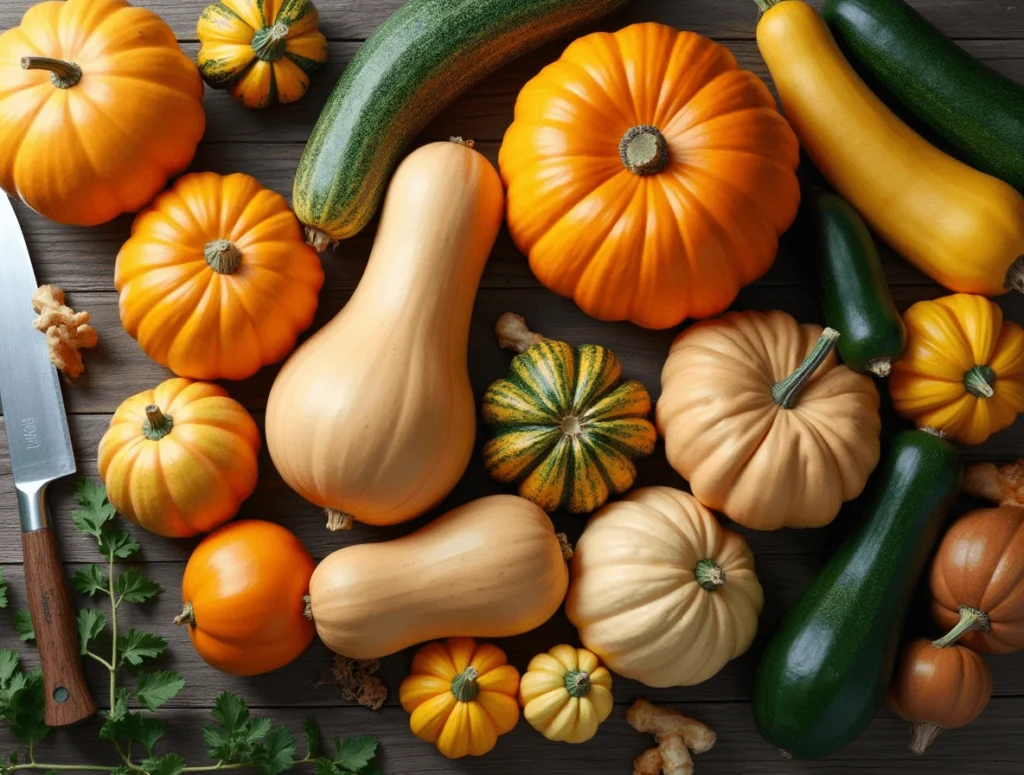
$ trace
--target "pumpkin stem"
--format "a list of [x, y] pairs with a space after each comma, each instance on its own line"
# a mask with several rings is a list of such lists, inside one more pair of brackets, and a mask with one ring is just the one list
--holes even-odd
[[314, 248], [318, 253], [323, 252], [329, 247], [333, 249], [337, 246], [337, 241], [332, 238], [323, 230], [313, 226], [306, 225], [304, 229], [307, 244]]
[[966, 390], [976, 397], [983, 398], [990, 398], [994, 396], [993, 384], [996, 379], [996, 373], [990, 366], [984, 365], [977, 365], [965, 373], [964, 378], [964, 383]]
[[207, 243], [204, 247], [204, 257], [209, 266], [218, 274], [227, 275], [233, 274], [239, 269], [242, 259], [242, 254], [235, 244], [228, 240], [218, 239]]
[[923, 754], [931, 744], [944, 729], [940, 726], [931, 722], [923, 721], [918, 721], [911, 724], [912, 740], [910, 747], [910, 751], [915, 754]]
[[919, 429], [923, 432], [927, 433], [940, 439], [945, 439], [947, 435], [945, 431], [929, 426], [924, 426], [926, 427]]
[[578, 670], [568, 671], [565, 677], [565, 686], [570, 695], [575, 698], [582, 698], [588, 695], [591, 690], [591, 685], [590, 674], [584, 671]]
[[287, 44], [287, 37], [289, 33], [289, 25], [279, 22], [271, 26], [265, 26], [255, 32], [251, 42], [251, 46], [257, 58], [266, 62], [275, 62], [284, 55]]
[[314, 619], [311, 600], [311, 596], [307, 594], [303, 596], [302, 601], [303, 599], [304, 607], [303, 615], [307, 620], [313, 621]]
[[170, 434], [173, 428], [173, 418], [169, 415], [165, 415], [157, 405], [147, 405], [144, 410], [147, 418], [144, 422], [142, 428], [142, 432], [146, 439], [153, 441], [158, 441]]
[[766, 12], [776, 5], [783, 1], [781, 0], [755, 0], [756, 4], [762, 12]]
[[707, 591], [714, 591], [723, 586], [726, 582], [726, 575], [724, 571], [714, 560], [708, 559], [701, 559], [696, 565], [694, 571], [695, 578], [700, 586]]
[[478, 683], [479, 673], [475, 667], [469, 666], [463, 672], [456, 675], [451, 682], [451, 691], [454, 697], [460, 702], [466, 703], [474, 701], [479, 693], [479, 687]]
[[991, 626], [990, 619], [987, 613], [971, 607], [963, 605], [959, 607], [960, 618], [957, 624], [944, 636], [932, 642], [933, 646], [937, 648], [945, 648], [957, 642], [961, 637], [969, 632], [981, 630], [988, 632]]
[[1010, 266], [1005, 277], [1004, 286], [1009, 289], [1024, 293], [1024, 256], [1020, 256]]
[[778, 405], [785, 409], [791, 409], [795, 404], [800, 394], [812, 376], [832, 352], [840, 335], [835, 329], [825, 328], [811, 352], [796, 370], [788, 377], [776, 383], [772, 388], [772, 396]]
[[561, 419], [560, 430], [563, 435], [576, 436], [582, 432], [582, 426], [578, 418], [571, 415], [569, 415]]
[[26, 70], [35, 70], [40, 69], [50, 71], [52, 84], [57, 88], [66, 89], [73, 87], [79, 82], [82, 76], [82, 70], [77, 64], [58, 59], [47, 57], [27, 56], [21, 58], [21, 67]]
[[324, 510], [327, 517], [327, 529], [332, 532], [346, 531], [353, 529], [354, 517], [350, 514], [326, 506]]
[[196, 623], [193, 606], [191, 602], [186, 602], [184, 605], [183, 612], [178, 616], [174, 618], [173, 623], [178, 626], [188, 625], [189, 627], [195, 626]]
[[502, 349], [521, 354], [534, 345], [545, 340], [543, 336], [530, 331], [524, 318], [516, 313], [506, 312], [499, 317], [494, 328], [497, 340]]
[[574, 550], [569, 542], [568, 537], [565, 533], [557, 533], [556, 536], [559, 542], [563, 558], [566, 562], [570, 561], [574, 555]]
[[644, 124], [630, 128], [623, 136], [619, 145], [620, 160], [629, 171], [637, 175], [644, 176], [661, 172], [671, 162], [667, 142], [661, 132], [655, 126]]
[[475, 145], [475, 141], [471, 139], [464, 139], [459, 136], [449, 136], [449, 142], [463, 146], [470, 149], [473, 149]]
[[870, 360], [866, 365], [867, 371], [880, 378], [885, 378], [890, 375], [893, 361], [891, 357], [886, 356]]

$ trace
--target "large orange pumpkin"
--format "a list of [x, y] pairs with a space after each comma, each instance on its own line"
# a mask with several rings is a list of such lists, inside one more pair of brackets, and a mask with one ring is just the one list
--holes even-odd
[[301, 226], [282, 196], [265, 188], [255, 178], [239, 173], [226, 176], [205, 172], [183, 176], [135, 219], [131, 237], [118, 253], [114, 283], [119, 292], [122, 325], [152, 359], [181, 376], [199, 379], [244, 379], [263, 366], [281, 360], [294, 349], [298, 335], [312, 323], [324, 274], [318, 254], [305, 243]]
[[797, 140], [762, 80], [741, 68], [727, 48], [699, 35], [652, 23], [632, 25], [616, 33], [596, 33], [577, 40], [520, 91], [513, 120], [499, 153], [500, 170], [508, 189], [508, 229], [540, 281], [555, 292], [573, 299], [588, 314], [602, 320], [628, 320], [649, 328], [668, 328], [688, 317], [708, 317], [727, 309], [741, 287], [763, 275], [774, 261], [779, 235], [791, 225], [799, 204]]
[[72, 0], [39, 3], [28, 10], [20, 25], [0, 35], [0, 187], [48, 218], [64, 223], [89, 226], [105, 222], [124, 212], [139, 210], [164, 186], [168, 178], [189, 165], [206, 125], [202, 103], [203, 83], [196, 65], [180, 51], [172, 30], [152, 11], [131, 6], [124, 0]]

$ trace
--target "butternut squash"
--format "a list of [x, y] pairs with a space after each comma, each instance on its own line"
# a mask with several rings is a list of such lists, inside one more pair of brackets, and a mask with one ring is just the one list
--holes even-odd
[[517, 635], [539, 627], [559, 609], [569, 587], [563, 536], [556, 535], [549, 517], [538, 505], [516, 495], [496, 495], [473, 501], [451, 511], [410, 535], [388, 542], [348, 546], [329, 555], [315, 570], [310, 585], [309, 612], [324, 643], [335, 652], [354, 659], [378, 659], [424, 641], [450, 637], [496, 638]]
[[441, 142], [420, 147], [400, 165], [390, 185], [376, 239], [365, 273], [350, 301], [336, 317], [292, 355], [272, 386], [267, 411], [267, 444], [274, 463], [284, 480], [307, 500], [328, 508], [328, 527], [335, 530], [350, 524], [350, 517], [372, 525], [390, 525], [409, 520], [436, 506], [455, 486], [468, 465], [475, 441], [476, 411], [468, 373], [467, 350], [471, 313], [483, 269], [503, 219], [504, 193], [496, 170], [482, 155], [460, 142]]

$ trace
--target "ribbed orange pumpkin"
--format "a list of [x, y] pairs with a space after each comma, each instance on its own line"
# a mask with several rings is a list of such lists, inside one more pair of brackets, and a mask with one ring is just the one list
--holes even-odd
[[64, 223], [88, 226], [106, 222], [123, 212], [139, 210], [163, 187], [169, 177], [189, 165], [205, 128], [202, 79], [195, 64], [181, 52], [171, 29], [154, 13], [121, 0], [70, 0], [38, 3], [28, 10], [20, 25], [0, 35], [0, 187], [46, 217]]
[[798, 142], [763, 81], [740, 68], [728, 49], [704, 37], [653, 23], [632, 25], [616, 33], [596, 33], [577, 40], [520, 91], [513, 120], [499, 153], [500, 170], [508, 189], [508, 229], [540, 281], [555, 292], [573, 299], [587, 314], [602, 320], [628, 320], [649, 328], [668, 328], [688, 317], [709, 317], [726, 309], [742, 287], [763, 275], [775, 260], [779, 235], [793, 223], [800, 197], [797, 179]]
[[120, 312], [123, 325], [151, 359], [182, 376], [198, 379], [244, 379], [263, 366], [281, 360], [294, 349], [298, 335], [312, 323], [324, 274], [318, 254], [305, 243], [301, 227], [284, 198], [249, 176], [238, 173], [226, 176], [205, 172], [183, 176], [135, 219], [131, 237], [118, 253], [114, 284], [120, 292]]

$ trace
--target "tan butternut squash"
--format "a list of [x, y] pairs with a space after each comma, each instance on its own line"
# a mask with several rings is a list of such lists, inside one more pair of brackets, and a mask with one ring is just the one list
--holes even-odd
[[354, 659], [377, 659], [424, 641], [450, 637], [505, 638], [535, 629], [559, 609], [568, 588], [568, 572], [561, 541], [545, 511], [535, 504], [515, 495], [497, 495], [476, 500], [450, 511], [414, 533], [394, 541], [350, 546], [336, 551], [319, 564], [310, 583], [310, 611], [322, 641], [335, 652]]
[[328, 509], [330, 529], [339, 529], [354, 519], [374, 525], [391, 525], [411, 519], [437, 505], [455, 486], [469, 463], [475, 439], [475, 407], [467, 366], [468, 333], [472, 309], [483, 268], [501, 224], [505, 196], [496, 170], [482, 155], [457, 141], [423, 145], [400, 165], [391, 182], [369, 264], [351, 300], [334, 319], [293, 354], [273, 384], [267, 410], [267, 444], [274, 463], [284, 480], [305, 498]]

